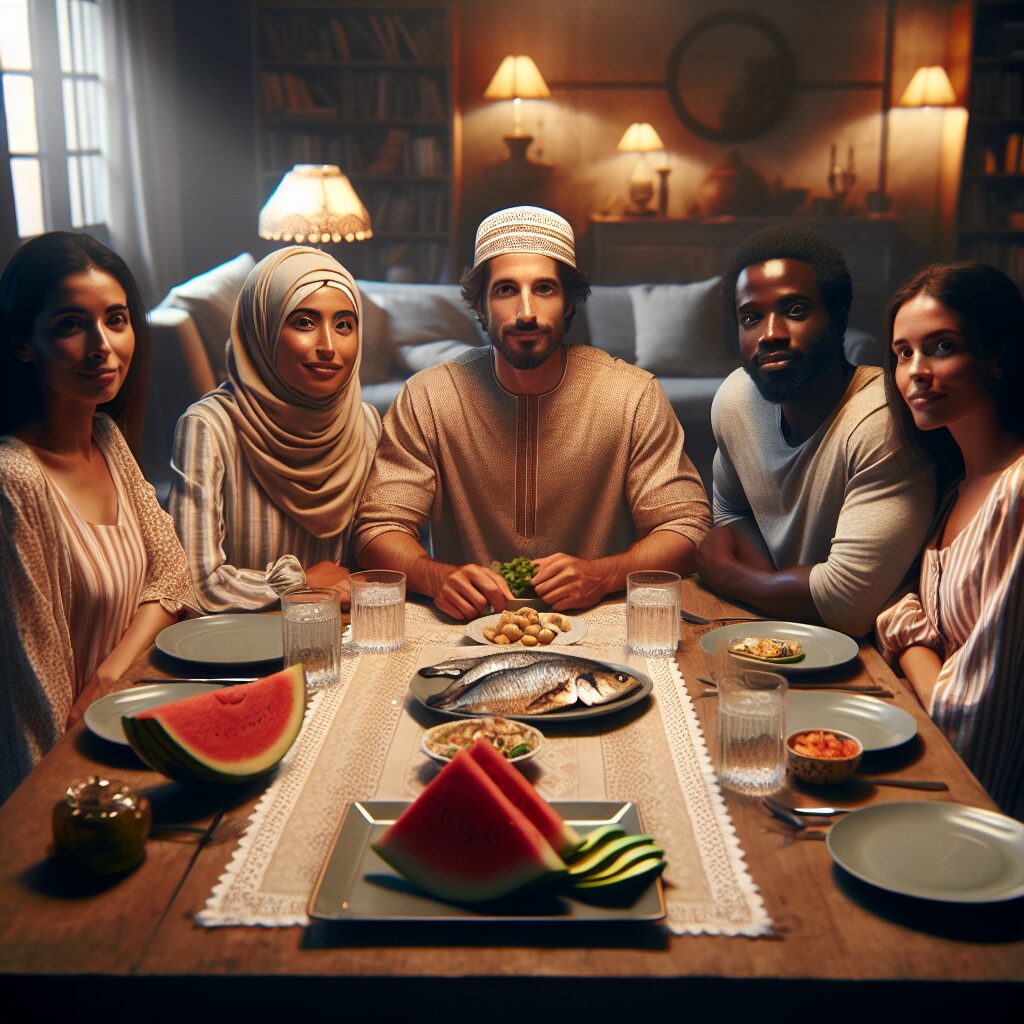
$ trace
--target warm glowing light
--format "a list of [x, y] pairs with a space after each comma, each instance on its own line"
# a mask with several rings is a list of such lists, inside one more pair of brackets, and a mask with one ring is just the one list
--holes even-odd
[[626, 152], [650, 152], [664, 150], [665, 146], [655, 129], [648, 123], [633, 123], [627, 129], [618, 144], [617, 149]]
[[336, 165], [297, 164], [284, 177], [261, 211], [259, 217], [259, 236], [273, 240], [315, 243], [363, 241], [373, 236], [369, 214], [346, 177]]
[[918, 69], [898, 102], [898, 106], [918, 108], [925, 107], [948, 107], [957, 105], [957, 99], [947, 74], [941, 65], [922, 67]]

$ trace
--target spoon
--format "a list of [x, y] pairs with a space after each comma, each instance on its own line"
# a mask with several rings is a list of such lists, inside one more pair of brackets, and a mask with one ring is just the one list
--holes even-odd
[[697, 625], [705, 625], [722, 622], [741, 621], [769, 621], [762, 617], [741, 615], [737, 616], [728, 616], [714, 617], [710, 618], [701, 616], [686, 610], [680, 610], [680, 618], [687, 623]]

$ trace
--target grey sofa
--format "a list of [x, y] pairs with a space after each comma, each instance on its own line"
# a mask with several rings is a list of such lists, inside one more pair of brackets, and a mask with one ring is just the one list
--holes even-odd
[[[567, 337], [571, 343], [594, 345], [656, 374], [684, 428], [687, 450], [710, 492], [714, 442], [710, 424], [710, 404], [723, 378], [739, 364], [734, 325], [725, 323], [718, 279], [690, 283], [603, 287], [596, 284], [588, 301], [581, 306]], [[151, 391], [144, 434], [144, 470], [163, 499], [171, 483], [169, 463], [176, 420], [186, 406], [224, 379], [224, 351], [234, 301], [254, 261], [245, 253], [173, 289], [150, 314], [155, 347]], [[405, 284], [359, 281], [364, 301], [362, 384], [364, 398], [384, 414], [409, 375], [485, 342], [475, 318], [462, 302], [457, 285]], [[847, 356], [855, 363], [878, 363], [881, 355], [873, 338], [851, 330], [846, 339]]]

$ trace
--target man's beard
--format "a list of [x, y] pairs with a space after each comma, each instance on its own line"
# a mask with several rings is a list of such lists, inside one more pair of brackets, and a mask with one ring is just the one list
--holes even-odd
[[753, 359], [744, 364], [744, 369], [755, 384], [762, 398], [770, 403], [783, 404], [796, 401], [809, 391], [835, 364], [842, 362], [842, 345], [825, 336], [797, 354], [782, 368], [764, 373], [755, 361], [764, 352], [759, 348]]
[[[540, 367], [557, 351], [565, 332], [551, 326], [538, 329], [546, 336], [529, 348], [517, 348], [504, 337], [500, 328], [490, 332], [490, 339], [494, 347], [511, 366], [518, 370], [531, 370]], [[537, 329], [524, 326], [520, 328], [524, 333], [534, 333]]]

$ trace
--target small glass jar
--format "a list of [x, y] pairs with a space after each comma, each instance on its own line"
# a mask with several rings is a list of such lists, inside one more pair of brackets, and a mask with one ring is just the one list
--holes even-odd
[[53, 811], [53, 830], [56, 853], [59, 859], [77, 872], [95, 875], [125, 872], [137, 866], [145, 858], [145, 842], [151, 830], [152, 816], [149, 799], [137, 795], [121, 781], [90, 776], [69, 786], [63, 799], [56, 804]]

